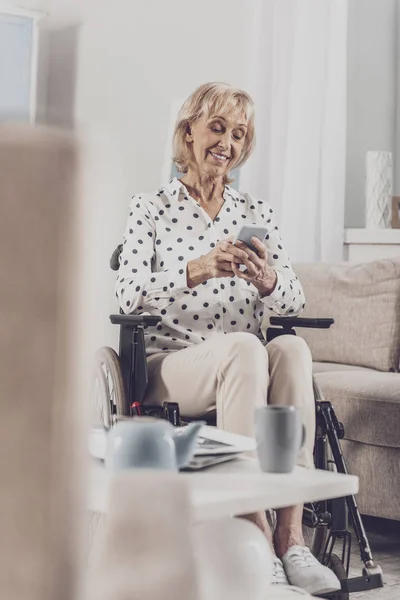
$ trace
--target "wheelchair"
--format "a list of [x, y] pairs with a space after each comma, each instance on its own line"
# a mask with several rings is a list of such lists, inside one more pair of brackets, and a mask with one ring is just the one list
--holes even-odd
[[[160, 316], [138, 315], [126, 315], [121, 312], [110, 316], [111, 323], [120, 326], [119, 345], [119, 355], [112, 348], [104, 347], [98, 350], [95, 361], [94, 411], [106, 429], [111, 428], [118, 419], [144, 415], [168, 419], [174, 426], [181, 426], [192, 420], [181, 416], [178, 403], [166, 402], [161, 406], [149, 406], [143, 403], [148, 383], [145, 344], [145, 332], [148, 327], [157, 325], [161, 320]], [[350, 593], [383, 587], [382, 570], [374, 561], [355, 496], [309, 503], [303, 507], [303, 532], [306, 543], [319, 561], [333, 570], [341, 582], [341, 590], [324, 596], [332, 600], [348, 600]], [[313, 383], [316, 412], [316, 436], [314, 448], [315, 468], [348, 473], [340, 442], [344, 437], [344, 426], [337, 418], [332, 404], [325, 399], [314, 376]], [[266, 342], [260, 331], [260, 338], [265, 344], [279, 335], [296, 335], [295, 329], [299, 327], [328, 329], [334, 323], [334, 319], [322, 319], [270, 316], [270, 326], [267, 330]], [[359, 547], [361, 561], [363, 565], [361, 576], [349, 577], [351, 551], [353, 535], [349, 528], [349, 521]], [[111, 257], [110, 266], [116, 272], [119, 267], [119, 255], [123, 249], [120, 244]], [[216, 425], [216, 411], [197, 416], [211, 425]], [[273, 512], [268, 515], [273, 526]]]

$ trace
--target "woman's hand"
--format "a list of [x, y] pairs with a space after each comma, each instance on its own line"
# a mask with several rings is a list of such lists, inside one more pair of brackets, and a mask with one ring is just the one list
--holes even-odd
[[276, 272], [272, 267], [268, 265], [267, 260], [268, 254], [265, 246], [258, 238], [253, 237], [251, 241], [257, 250], [257, 254], [240, 241], [236, 241], [236, 246], [246, 254], [245, 259], [241, 261], [246, 267], [246, 271], [240, 271], [235, 261], [230, 264], [233, 272], [236, 276], [252, 283], [258, 290], [261, 297], [271, 294], [275, 288], [277, 280], [277, 276]]
[[211, 278], [231, 277], [235, 275], [233, 265], [237, 266], [247, 260], [247, 255], [245, 251], [237, 246], [233, 245], [231, 241], [225, 240], [217, 243], [215, 247], [207, 254], [191, 261], [187, 262], [187, 284], [190, 289]]

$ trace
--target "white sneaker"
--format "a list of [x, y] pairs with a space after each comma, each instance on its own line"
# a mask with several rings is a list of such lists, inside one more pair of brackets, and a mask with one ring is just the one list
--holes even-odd
[[328, 567], [324, 566], [315, 558], [307, 547], [299, 546], [292, 546], [282, 558], [283, 567], [290, 584], [297, 586], [305, 590], [311, 594], [324, 594], [339, 590], [341, 586], [340, 582], [336, 575]]
[[265, 599], [272, 600], [316, 600], [316, 596], [311, 596], [308, 592], [300, 588], [294, 586], [286, 585], [281, 585], [277, 586], [271, 586], [268, 588], [268, 592]]
[[271, 584], [275, 584], [284, 585], [288, 586], [289, 584], [282, 562], [275, 554], [273, 557], [273, 569], [272, 573]]

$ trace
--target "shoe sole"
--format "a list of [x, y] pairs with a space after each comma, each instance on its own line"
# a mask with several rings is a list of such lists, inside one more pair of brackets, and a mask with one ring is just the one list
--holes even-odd
[[334, 592], [340, 591], [341, 587], [341, 586], [326, 585], [325, 587], [315, 586], [315, 589], [311, 586], [307, 586], [307, 588], [302, 588], [304, 589], [310, 594], [312, 595], [327, 594]]

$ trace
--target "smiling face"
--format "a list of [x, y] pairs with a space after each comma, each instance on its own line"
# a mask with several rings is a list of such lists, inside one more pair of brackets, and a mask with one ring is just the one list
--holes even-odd
[[191, 125], [186, 135], [186, 141], [191, 147], [191, 160], [189, 166], [189, 170], [197, 172], [203, 175], [205, 174], [212, 178], [224, 178], [240, 159], [244, 146], [247, 130], [247, 125], [245, 117], [239, 114], [231, 113], [223, 115], [204, 115]]

